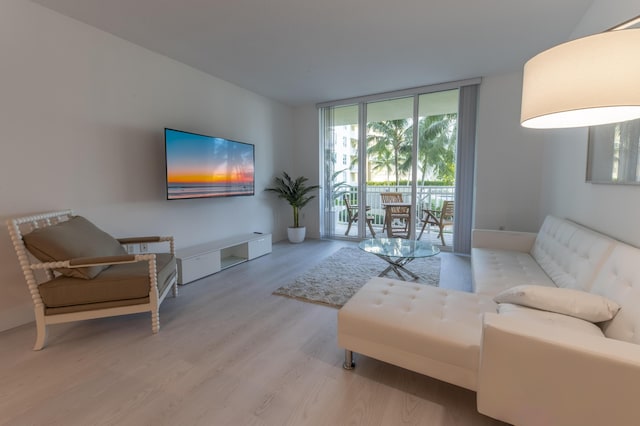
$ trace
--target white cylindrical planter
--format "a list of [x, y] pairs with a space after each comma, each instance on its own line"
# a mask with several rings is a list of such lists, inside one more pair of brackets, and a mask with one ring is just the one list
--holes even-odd
[[288, 230], [288, 238], [291, 243], [300, 243], [304, 241], [306, 232], [306, 227], [299, 227], [297, 228], [293, 227], [289, 227]]

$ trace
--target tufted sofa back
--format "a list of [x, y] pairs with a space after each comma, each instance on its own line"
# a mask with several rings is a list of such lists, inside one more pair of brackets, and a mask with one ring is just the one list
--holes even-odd
[[559, 219], [553, 216], [547, 216], [537, 236], [531, 251], [531, 255], [558, 287], [570, 288], [578, 290], [590, 291], [596, 275], [615, 245], [615, 241], [604, 235], [583, 227], [571, 221]]
[[619, 304], [621, 308], [612, 320], [602, 323], [602, 328], [605, 336], [619, 340], [636, 343], [640, 343], [640, 266], [640, 249], [618, 242], [596, 277], [591, 292], [608, 298]]

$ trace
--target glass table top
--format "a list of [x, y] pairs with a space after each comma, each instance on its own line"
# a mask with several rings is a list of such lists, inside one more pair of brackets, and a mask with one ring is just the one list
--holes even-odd
[[440, 253], [439, 248], [429, 243], [421, 241], [398, 238], [374, 238], [361, 241], [357, 246], [363, 251], [381, 256], [404, 258], [418, 258], [435, 256]]

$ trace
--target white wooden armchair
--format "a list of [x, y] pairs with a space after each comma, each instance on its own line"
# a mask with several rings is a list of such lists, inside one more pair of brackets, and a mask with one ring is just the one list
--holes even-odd
[[[177, 277], [173, 237], [147, 237], [115, 239], [98, 228], [83, 217], [74, 215], [72, 210], [67, 210], [11, 219], [7, 221], [9, 232], [34, 304], [37, 335], [34, 350], [41, 350], [46, 343], [46, 325], [82, 320], [151, 311], [152, 333], [159, 332], [159, 306], [170, 291], [177, 297]], [[122, 245], [159, 242], [169, 246], [169, 253], [128, 254]]]

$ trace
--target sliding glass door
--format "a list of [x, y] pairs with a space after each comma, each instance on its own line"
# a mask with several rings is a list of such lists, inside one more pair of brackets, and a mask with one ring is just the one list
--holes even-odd
[[338, 237], [359, 239], [363, 237], [371, 237], [372, 221], [369, 219], [369, 226], [361, 230], [360, 223], [368, 224], [366, 218], [370, 213], [365, 203], [364, 220], [360, 220], [361, 205], [360, 201], [359, 144], [360, 137], [359, 114], [359, 104], [330, 108], [326, 108], [321, 111], [322, 116], [323, 152], [323, 186], [324, 190], [322, 224], [323, 222], [323, 235], [330, 237]]
[[[455, 211], [455, 201], [458, 107], [459, 89], [419, 95], [418, 100], [418, 131], [416, 191], [416, 207], [418, 216], [422, 222], [416, 236], [430, 241], [443, 247], [451, 248], [453, 240], [454, 221], [450, 211]], [[425, 219], [428, 223], [424, 224]]]
[[[414, 201], [411, 184], [414, 173], [412, 161], [414, 148], [413, 125], [414, 96], [402, 98], [364, 103], [366, 118], [366, 153], [367, 175], [364, 183], [368, 201], [376, 215], [375, 225], [382, 236], [395, 236], [410, 237], [416, 221], [412, 220], [415, 215]], [[387, 203], [407, 203], [407, 207], [402, 206], [390, 207], [388, 212], [385, 208]]]
[[[357, 240], [373, 236], [388, 236], [389, 232], [386, 221], [385, 200], [391, 196], [408, 205], [407, 212], [409, 216], [393, 223], [392, 235], [400, 228], [406, 237], [426, 239], [449, 250], [454, 243], [453, 209], [456, 204], [458, 125], [460, 88], [455, 87], [424, 93], [416, 92], [394, 97], [373, 96], [334, 105], [320, 105], [320, 122], [323, 162], [322, 236]], [[425, 224], [424, 219], [430, 214], [440, 218], [445, 203], [451, 217], [442, 218], [447, 225], [440, 227], [431, 223]], [[472, 161], [465, 168], [474, 166]]]

